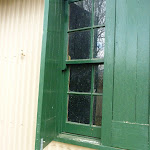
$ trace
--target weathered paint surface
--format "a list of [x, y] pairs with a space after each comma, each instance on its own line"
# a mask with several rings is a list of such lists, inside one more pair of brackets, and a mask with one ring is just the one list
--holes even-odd
[[67, 144], [53, 141], [54, 142], [52, 142], [43, 150], [93, 150], [95, 149], [91, 149], [78, 146], [74, 145]]
[[44, 4], [44, 0], [0, 0], [0, 150], [34, 150], [35, 144], [36, 121], [37, 113], [38, 92], [41, 51], [42, 40], [43, 26]]
[[149, 135], [148, 136], [149, 128], [149, 88], [150, 66], [149, 62], [150, 52], [150, 16], [149, 12], [150, 8], [150, 0], [116, 0], [116, 23], [115, 46], [115, 53], [114, 62], [115, 60], [114, 69], [114, 87], [113, 110], [112, 137], [112, 144], [117, 147], [129, 149], [141, 149], [148, 150], [149, 141], [148, 143]]
[[104, 81], [103, 92], [104, 90], [103, 96], [102, 121], [102, 132], [101, 141], [103, 145], [112, 146], [111, 140], [112, 140], [111, 128], [112, 116], [113, 95], [113, 90], [114, 68], [115, 43], [115, 31], [116, 21], [115, 23], [116, 15], [116, 0], [107, 0], [106, 3], [106, 37], [105, 52], [105, 56], [104, 63], [105, 61], [104, 77]]
[[42, 138], [43, 138], [45, 142], [44, 143], [44, 147], [57, 136], [58, 132], [58, 126], [56, 125], [60, 125], [62, 124], [58, 122], [62, 119], [60, 119], [58, 113], [62, 113], [60, 107], [59, 107], [62, 102], [63, 101], [59, 101], [61, 98], [62, 94], [62, 90], [60, 85], [63, 83], [62, 76], [62, 66], [63, 44], [63, 36], [64, 28], [62, 28], [63, 22], [62, 16], [64, 16], [64, 5], [64, 1], [56, 0], [45, 0], [45, 10], [44, 25], [43, 44], [42, 48], [41, 67], [40, 77], [39, 98], [38, 108], [37, 125], [36, 145], [35, 150], [39, 150], [41, 137]]

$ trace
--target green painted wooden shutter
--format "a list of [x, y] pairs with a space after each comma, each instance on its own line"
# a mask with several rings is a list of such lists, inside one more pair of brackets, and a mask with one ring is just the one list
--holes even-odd
[[113, 109], [112, 134], [112, 145], [118, 147], [128, 149], [141, 149], [148, 150], [148, 138], [149, 122], [148, 118], [149, 114], [149, 56], [150, 25], [150, 17], [149, 13], [150, 7], [150, 0], [116, 0], [116, 23], [115, 46], [115, 53], [114, 76], [114, 86]]
[[38, 113], [37, 120], [36, 144], [35, 150], [39, 150], [40, 144], [41, 139], [43, 138], [44, 144], [43, 142], [44, 147], [48, 144], [57, 136], [59, 132], [58, 130], [59, 130], [57, 125], [59, 121], [58, 114], [62, 112], [58, 109], [60, 103], [59, 100], [61, 96], [62, 89], [60, 88], [63, 81], [62, 80], [62, 65], [63, 45], [64, 41], [62, 35], [63, 37], [63, 29], [62, 25], [64, 24], [63, 22], [64, 2], [59, 0], [45, 0], [45, 14], [44, 23], [42, 51], [41, 62], [40, 84], [39, 91]]

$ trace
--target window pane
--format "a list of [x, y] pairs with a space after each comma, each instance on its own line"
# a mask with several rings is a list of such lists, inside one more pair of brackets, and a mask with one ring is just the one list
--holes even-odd
[[90, 96], [78, 95], [69, 95], [68, 111], [68, 121], [80, 123], [87, 124], [89, 124], [90, 118], [90, 102], [91, 98]]
[[91, 22], [92, 10], [92, 0], [82, 0], [84, 1], [75, 2], [70, 4], [70, 14], [69, 29], [75, 29], [80, 28], [87, 27], [91, 26]]
[[103, 93], [103, 79], [104, 65], [98, 65], [96, 66], [95, 67], [95, 72], [94, 76], [95, 74], [94, 83], [94, 92], [99, 93]]
[[94, 14], [95, 18], [94, 23], [96, 25], [100, 25], [105, 24], [105, 20], [106, 10], [106, 0], [95, 0], [95, 4], [94, 5], [95, 9]]
[[94, 96], [93, 111], [93, 125], [101, 126], [102, 120], [102, 96]]
[[104, 58], [104, 54], [105, 42], [105, 28], [98, 28], [100, 29], [95, 29], [94, 32], [94, 54], [93, 52], [94, 56], [92, 57], [97, 58]]
[[70, 80], [69, 89], [70, 91], [79, 92], [90, 92], [91, 90], [91, 76], [92, 66], [88, 65], [74, 65], [70, 67]]
[[69, 54], [68, 58], [69, 60], [74, 59], [88, 59], [90, 54], [90, 37], [91, 39], [90, 31], [81, 31], [83, 32], [78, 32], [70, 33], [69, 36]]

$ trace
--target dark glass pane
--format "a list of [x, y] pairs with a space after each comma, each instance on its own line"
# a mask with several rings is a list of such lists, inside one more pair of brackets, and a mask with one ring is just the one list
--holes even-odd
[[102, 120], [102, 96], [94, 96], [93, 111], [93, 125], [101, 126]]
[[91, 22], [92, 10], [92, 0], [82, 0], [84, 1], [75, 2], [70, 4], [70, 10], [69, 19], [70, 17], [69, 25], [69, 29], [75, 29], [80, 28], [87, 27], [91, 26]]
[[87, 124], [89, 124], [90, 118], [90, 102], [91, 98], [90, 96], [78, 95], [69, 95], [68, 111], [68, 121], [80, 123]]
[[70, 67], [70, 80], [69, 89], [70, 91], [79, 92], [90, 92], [91, 88], [91, 76], [92, 66], [88, 65], [74, 65]]
[[69, 60], [74, 59], [88, 59], [90, 54], [90, 37], [91, 39], [90, 31], [84, 31], [80, 32], [74, 32], [69, 34], [69, 54], [68, 58]]
[[104, 58], [104, 54], [105, 42], [105, 28], [98, 28], [100, 29], [95, 29], [94, 32], [94, 50], [93, 57], [96, 58]]
[[106, 0], [95, 0], [94, 7], [95, 7], [94, 16], [95, 16], [94, 23], [96, 25], [100, 25], [105, 24], [105, 20], [106, 10]]
[[96, 66], [95, 67], [95, 72], [94, 85], [94, 92], [99, 93], [103, 93], [103, 79], [104, 65], [98, 65]]

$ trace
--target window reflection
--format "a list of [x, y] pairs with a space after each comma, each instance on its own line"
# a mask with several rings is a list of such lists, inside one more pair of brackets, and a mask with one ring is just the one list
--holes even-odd
[[[69, 88], [68, 93], [68, 121], [79, 123], [101, 126], [102, 116], [102, 96], [98, 96], [103, 93], [103, 81], [104, 63], [101, 59], [101, 64], [94, 64], [93, 58], [104, 59], [105, 37], [105, 25], [104, 27], [105, 22], [106, 4], [106, 0], [81, 0], [83, 1], [73, 2], [69, 4], [69, 29], [68, 33], [69, 37], [68, 54], [68, 60], [76, 60], [74, 61], [68, 61], [73, 63], [69, 65], [70, 73], [68, 78], [69, 82], [68, 87]], [[88, 59], [84, 61], [85, 64], [80, 64], [82, 61], [78, 59]], [[93, 103], [92, 107], [89, 103]], [[91, 27], [89, 28], [83, 28], [85, 27]], [[85, 91], [87, 93], [81, 93]]]
[[102, 96], [94, 96], [93, 109], [93, 125], [101, 126], [102, 120]]
[[86, 65], [73, 65], [72, 67], [71, 65], [70, 72], [70, 79], [69, 90], [75, 92], [90, 92], [91, 88], [91, 78], [92, 66]]
[[105, 24], [105, 20], [106, 8], [106, 0], [95, 0], [94, 7], [95, 8], [94, 15], [95, 16], [94, 20], [94, 24], [96, 25], [100, 25]]
[[92, 10], [92, 0], [82, 0], [84, 1], [75, 2], [70, 4], [70, 14], [69, 19], [70, 17], [69, 25], [69, 29], [75, 29], [80, 28], [87, 27], [91, 26], [91, 22]]
[[99, 93], [103, 93], [103, 79], [104, 65], [99, 65], [95, 66], [94, 81], [94, 92]]
[[74, 32], [69, 34], [69, 54], [68, 58], [69, 60], [74, 59], [88, 59], [90, 54], [90, 48], [91, 42], [90, 44], [91, 38], [90, 31], [84, 31], [80, 32]]
[[95, 29], [94, 32], [94, 51], [93, 55], [95, 55], [92, 57], [97, 58], [104, 58], [104, 54], [105, 42], [105, 28], [98, 28], [100, 29]]
[[68, 111], [68, 121], [80, 123], [89, 124], [90, 120], [90, 102], [91, 98], [90, 96], [78, 95], [69, 95]]

